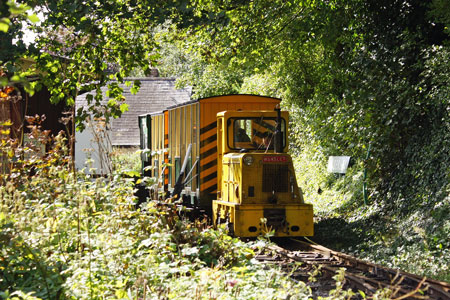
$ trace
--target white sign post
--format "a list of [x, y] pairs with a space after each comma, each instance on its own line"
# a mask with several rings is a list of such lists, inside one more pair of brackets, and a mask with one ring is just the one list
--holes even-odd
[[329, 158], [327, 171], [330, 173], [334, 173], [345, 174], [347, 170], [350, 159], [350, 156], [330, 156]]

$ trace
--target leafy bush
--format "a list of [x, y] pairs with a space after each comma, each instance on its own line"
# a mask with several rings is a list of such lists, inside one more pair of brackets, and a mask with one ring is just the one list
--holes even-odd
[[[268, 242], [264, 240], [245, 242], [229, 236], [224, 228], [213, 229], [204, 221], [191, 222], [183, 218], [183, 211], [173, 203], [152, 201], [143, 204], [137, 209], [134, 195], [134, 180], [123, 176], [123, 170], [119, 170], [107, 178], [95, 178], [88, 174], [71, 170], [64, 137], [60, 135], [54, 138], [44, 134], [48, 152], [35, 152], [29, 147], [19, 147], [17, 143], [4, 143], [2, 150], [12, 151], [9, 173], [2, 174], [0, 189], [0, 297], [4, 299], [146, 299], [304, 299], [312, 297], [312, 293], [306, 282], [295, 282], [279, 267], [269, 267], [254, 260], [255, 255], [264, 249]], [[344, 279], [341, 271], [336, 277], [336, 287], [326, 299], [346, 298], [353, 293], [343, 289]], [[43, 133], [35, 127], [35, 137]], [[24, 152], [28, 153], [25, 160]]]
[[133, 147], [131, 148], [114, 148], [111, 154], [112, 165], [114, 170], [118, 171], [119, 170], [128, 172], [132, 172], [141, 173], [141, 162], [140, 149]]
[[[416, 165], [412, 163], [405, 164], [405, 174], [392, 181], [388, 191], [380, 191], [378, 183], [368, 180], [369, 202], [364, 206], [362, 187], [364, 179], [363, 170], [364, 162], [355, 161], [344, 176], [337, 176], [326, 172], [327, 159], [319, 145], [303, 143], [294, 160], [299, 184], [303, 188], [306, 201], [314, 205], [316, 223], [314, 240], [331, 248], [351, 253], [388, 266], [450, 282], [448, 266], [450, 262], [448, 252], [449, 247], [450, 221], [447, 216], [450, 212], [449, 183], [445, 187], [443, 178], [429, 182], [434, 170], [445, 169], [446, 165], [424, 164]], [[429, 160], [429, 149], [415, 149], [409, 159], [414, 161]], [[439, 149], [430, 144], [430, 148]], [[442, 170], [436, 174], [443, 174]]]
[[[261, 242], [245, 243], [227, 235], [224, 229], [214, 230], [202, 222], [192, 223], [181, 218], [177, 206], [167, 203], [148, 202], [136, 210], [133, 180], [122, 177], [122, 170], [112, 174], [110, 178], [95, 178], [81, 172], [71, 171], [63, 136], [53, 139], [49, 137], [46, 144], [49, 151], [45, 154], [33, 152], [31, 148], [4, 143], [2, 150], [12, 150], [9, 174], [3, 174], [0, 189], [0, 289], [2, 298], [13, 299], [20, 297], [26, 299], [101, 299], [105, 298], [130, 299], [142, 298], [181, 299], [219, 298], [224, 299], [267, 299], [280, 298], [304, 299], [312, 293], [304, 282], [296, 283], [288, 278], [280, 269], [268, 269], [252, 260], [255, 254], [265, 243]], [[43, 134], [36, 128], [36, 135]], [[29, 154], [25, 160], [24, 151]]]
[[[314, 240], [337, 250], [342, 250], [384, 264], [411, 272], [443, 280], [450, 281], [446, 266], [450, 264], [448, 256], [450, 228], [448, 216], [450, 212], [450, 190], [448, 164], [448, 146], [450, 129], [447, 115], [443, 118], [442, 110], [434, 112], [439, 116], [432, 126], [422, 128], [425, 132], [412, 139], [404, 150], [407, 155], [386, 167], [394, 171], [382, 180], [370, 175], [367, 180], [369, 199], [365, 206], [362, 191], [364, 179], [364, 168], [372, 165], [367, 161], [352, 157], [353, 162], [344, 177], [326, 173], [328, 151], [309, 134], [307, 130], [295, 123], [292, 129], [296, 138], [292, 141], [292, 149], [299, 185], [303, 188], [306, 200], [314, 205], [316, 226]], [[438, 103], [444, 101], [442, 91], [437, 89], [434, 102]], [[432, 79], [440, 86], [439, 82], [439, 77]], [[435, 61], [434, 69], [441, 64]], [[442, 120], [448, 120], [443, 127]], [[421, 258], [410, 260], [411, 256]], [[335, 152], [331, 154], [348, 154]], [[441, 68], [440, 72], [444, 72], [445, 68]], [[297, 113], [294, 109], [293, 116]]]

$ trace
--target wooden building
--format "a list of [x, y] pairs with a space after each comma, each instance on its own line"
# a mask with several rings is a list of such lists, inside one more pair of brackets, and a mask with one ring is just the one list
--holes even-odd
[[[39, 91], [37, 91], [32, 97], [21, 88], [3, 88], [0, 100], [0, 124], [11, 122], [11, 126], [3, 126], [3, 130], [9, 127], [10, 132], [8, 137], [3, 133], [2, 139], [9, 138], [18, 139], [23, 142], [24, 140], [24, 134], [29, 132], [28, 124], [26, 120], [25, 116], [35, 116], [37, 115], [41, 117], [45, 115], [40, 125], [42, 130], [50, 130], [52, 135], [57, 135], [61, 130], [70, 134], [70, 128], [60, 122], [60, 119], [65, 115], [63, 113], [69, 109], [63, 101], [55, 105], [50, 102], [50, 93], [45, 86]], [[3, 155], [1, 158], [2, 166], [0, 172], [7, 172], [5, 158]]]

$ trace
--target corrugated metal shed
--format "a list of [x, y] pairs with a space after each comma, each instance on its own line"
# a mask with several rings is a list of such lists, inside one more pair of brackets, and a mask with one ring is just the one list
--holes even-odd
[[[113, 146], [139, 146], [140, 142], [138, 120], [139, 115], [162, 110], [170, 106], [176, 105], [190, 100], [191, 89], [183, 89], [179, 90], [175, 88], [175, 78], [150, 77], [143, 78], [126, 78], [129, 82], [137, 79], [141, 81], [141, 86], [139, 92], [133, 95], [130, 91], [130, 87], [128, 87], [124, 84], [119, 85], [124, 91], [125, 102], [129, 105], [129, 110], [123, 114], [120, 118], [113, 120], [111, 126], [111, 142]], [[87, 93], [77, 97], [77, 107], [85, 105]], [[102, 89], [104, 93], [104, 98], [106, 98], [105, 93], [106, 87]]]

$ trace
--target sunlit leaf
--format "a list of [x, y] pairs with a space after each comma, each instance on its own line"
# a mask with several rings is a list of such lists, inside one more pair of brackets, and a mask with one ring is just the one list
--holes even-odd
[[9, 12], [10, 10], [11, 14], [15, 14], [16, 15], [21, 14], [25, 12], [31, 8], [28, 5], [20, 4], [19, 5], [16, 3], [12, 1], [10, 1], [7, 3], [9, 7]]
[[32, 23], [36, 23], [40, 21], [39, 17], [35, 14], [30, 14], [32, 15], [27, 15], [28, 21], [29, 19]]
[[7, 32], [11, 23], [9, 19], [7, 18], [1, 18], [0, 21], [0, 31]]
[[120, 106], [120, 111], [123, 113], [127, 111], [128, 111], [129, 107], [130, 106], [126, 103], [122, 103]]

